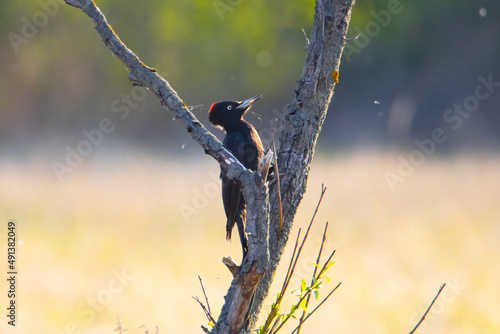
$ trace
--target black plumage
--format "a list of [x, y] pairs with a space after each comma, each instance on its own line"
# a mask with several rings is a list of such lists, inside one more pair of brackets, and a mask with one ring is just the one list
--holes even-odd
[[[244, 114], [250, 109], [253, 103], [263, 97], [259, 95], [244, 101], [226, 101], [213, 103], [209, 110], [209, 120], [213, 125], [222, 127], [226, 133], [223, 143], [225, 146], [245, 167], [255, 171], [257, 168], [259, 160], [263, 152], [263, 147], [259, 136], [254, 127], [243, 119]], [[240, 189], [240, 185], [236, 182], [229, 179], [221, 168], [222, 194], [224, 207], [227, 219], [226, 228], [226, 239], [230, 240], [233, 227], [237, 225], [244, 257], [248, 251], [248, 242], [245, 233], [246, 211], [245, 201]]]

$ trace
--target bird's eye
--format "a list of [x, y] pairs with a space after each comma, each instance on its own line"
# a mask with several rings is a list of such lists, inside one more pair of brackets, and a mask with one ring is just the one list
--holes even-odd
[[228, 107], [227, 105], [227, 110], [231, 110], [232, 108], [232, 107], [230, 104]]

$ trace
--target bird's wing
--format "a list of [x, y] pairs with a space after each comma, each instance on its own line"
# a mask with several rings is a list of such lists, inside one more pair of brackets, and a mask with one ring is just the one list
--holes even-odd
[[[223, 201], [227, 219], [226, 230], [226, 239], [231, 240], [231, 233], [236, 221], [237, 217], [241, 212], [240, 203], [242, 196], [239, 184], [227, 178], [222, 171], [221, 175], [222, 183], [222, 189]], [[232, 132], [226, 134], [223, 143], [226, 147], [233, 155], [237, 159], [241, 162], [243, 162], [245, 157], [244, 155], [245, 151], [244, 144], [241, 134]]]
[[233, 228], [235, 224], [239, 209], [241, 197], [240, 185], [224, 176], [222, 176], [222, 191], [224, 207], [227, 219], [226, 228], [226, 239], [229, 241], [231, 238], [231, 233]]
[[235, 132], [228, 132], [225, 137], [223, 141], [224, 146], [232, 153], [234, 157], [244, 164], [245, 158], [245, 146], [246, 144], [242, 135], [242, 134]]

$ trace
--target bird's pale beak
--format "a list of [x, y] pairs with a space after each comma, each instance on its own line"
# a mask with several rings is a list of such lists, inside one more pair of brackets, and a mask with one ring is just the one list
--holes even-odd
[[254, 102], [262, 98], [262, 95], [258, 95], [256, 96], [255, 96], [246, 100], [242, 101], [238, 107], [236, 107], [236, 109], [243, 110], [245, 110], [251, 107]]

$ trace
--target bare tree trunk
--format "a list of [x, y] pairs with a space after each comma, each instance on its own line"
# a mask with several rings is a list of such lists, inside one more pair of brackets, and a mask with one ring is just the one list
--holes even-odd
[[288, 106], [288, 110], [280, 126], [278, 165], [281, 176], [281, 182], [283, 213], [283, 228], [280, 233], [278, 228], [279, 215], [276, 190], [273, 186], [269, 192], [265, 181], [272, 154], [268, 154], [261, 159], [258, 170], [254, 172], [245, 169], [239, 162], [195, 117], [165, 79], [158, 75], [155, 69], [145, 66], [136, 55], [124, 45], [108, 24], [104, 16], [92, 0], [64, 0], [67, 4], [79, 8], [92, 19], [96, 29], [106, 45], [130, 69], [129, 78], [134, 84], [147, 87], [157, 95], [162, 105], [169, 110], [206, 152], [217, 160], [229, 178], [240, 183], [247, 205], [247, 222], [246, 231], [249, 236], [249, 252], [240, 266], [228, 265], [234, 277], [225, 299], [225, 303], [212, 333], [248, 333], [253, 327], [271, 284], [289, 235], [297, 208], [306, 189], [308, 174], [317, 138], [324, 120], [338, 75], [338, 71], [351, 11], [355, 0], [316, 0], [314, 23], [310, 39], [308, 43], [306, 60], [294, 101]]
[[270, 202], [271, 206], [269, 235], [270, 255], [269, 266], [257, 289], [253, 309], [251, 315], [251, 323], [254, 324], [259, 313], [263, 302], [266, 297], [287, 242], [296, 212], [306, 188], [309, 170], [313, 157], [317, 138], [327, 113], [335, 85], [338, 81], [339, 66], [354, 0], [317, 0], [313, 26], [307, 49], [307, 53], [301, 79], [299, 80], [294, 101], [287, 106], [287, 112], [280, 126], [280, 131], [278, 159], [278, 166], [280, 174], [283, 224], [281, 234], [278, 229], [279, 214], [276, 187], [270, 188]]

